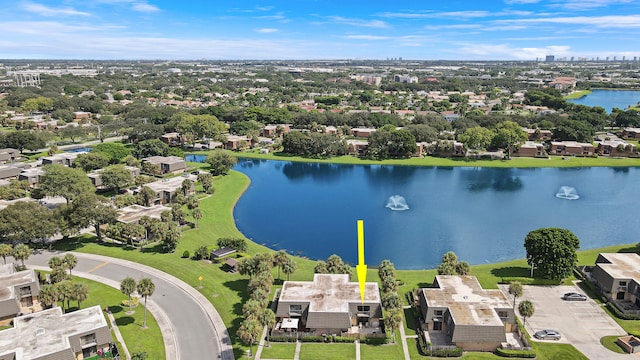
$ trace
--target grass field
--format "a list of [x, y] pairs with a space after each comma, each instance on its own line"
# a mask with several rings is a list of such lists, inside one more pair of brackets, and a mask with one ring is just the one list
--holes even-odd
[[590, 90], [581, 90], [583, 91], [579, 91], [573, 92], [568, 95], [563, 98], [565, 99], [578, 99], [583, 97], [592, 93], [592, 91]]
[[311, 360], [356, 360], [356, 353], [355, 344], [351, 343], [332, 343], [328, 344], [320, 343], [302, 343], [300, 354], [300, 359]]
[[264, 347], [261, 356], [266, 359], [293, 359], [295, 355], [296, 343], [279, 343], [271, 342], [270, 347]]
[[[635, 167], [640, 166], [640, 158], [615, 158], [601, 157], [593, 158], [552, 156], [548, 158], [519, 158], [515, 157], [510, 160], [482, 160], [429, 157], [403, 159], [373, 160], [349, 156], [341, 156], [324, 159], [320, 158], [309, 158], [298, 156], [292, 156], [280, 153], [261, 154], [257, 152], [232, 152], [237, 157], [298, 162], [308, 162], [361, 165], [393, 165], [439, 167], [481, 167], [504, 168], [524, 168], [559, 167], [563, 168], [572, 167]], [[206, 154], [206, 152], [194, 152], [198, 154]]]
[[[198, 277], [203, 276], [201, 293], [215, 306], [226, 325], [233, 340], [234, 352], [237, 358], [242, 357], [248, 348], [235, 337], [235, 333], [242, 319], [241, 314], [242, 304], [247, 298], [246, 286], [249, 278], [223, 271], [219, 265], [206, 262], [180, 258], [183, 251], [187, 250], [191, 253], [202, 244], [211, 248], [215, 247], [216, 239], [223, 237], [244, 237], [236, 228], [232, 213], [234, 205], [249, 184], [249, 179], [241, 173], [233, 171], [226, 176], [215, 178], [214, 185], [217, 191], [211, 196], [200, 201], [200, 207], [206, 216], [200, 220], [199, 228], [185, 231], [176, 251], [168, 254], [157, 252], [153, 249], [133, 250], [107, 244], [97, 244], [93, 237], [86, 235], [65, 243], [57, 244], [60, 249], [92, 253], [121, 258], [151, 266], [171, 274], [196, 287], [199, 285]], [[499, 282], [518, 278], [526, 282], [548, 283], [542, 280], [529, 278], [529, 268], [524, 259], [492, 264], [485, 264], [471, 267], [471, 275], [476, 275], [484, 288], [496, 288]], [[404, 283], [398, 292], [404, 299], [404, 294], [416, 288], [430, 286], [436, 274], [436, 270], [399, 270], [396, 277]], [[291, 276], [291, 280], [312, 280], [315, 261], [308, 259], [296, 257], [297, 269]], [[634, 245], [621, 245], [606, 248], [583, 251], [579, 253], [579, 264], [593, 264], [598, 252], [607, 251], [632, 251]], [[322, 350], [319, 354], [325, 355], [325, 345], [338, 345], [334, 348], [337, 354], [346, 355], [343, 344], [304, 344], [307, 349], [322, 345]], [[270, 250], [264, 246], [248, 241], [248, 254], [254, 254]], [[378, 281], [377, 269], [369, 269], [367, 277], [368, 281]], [[411, 354], [416, 354], [415, 341], [409, 340]], [[558, 348], [558, 352], [567, 352], [565, 348]], [[282, 284], [282, 280], [276, 280], [276, 285]], [[277, 279], [277, 269], [272, 273]], [[405, 325], [410, 335], [410, 326]], [[555, 357], [543, 357], [550, 360]], [[549, 350], [550, 355], [556, 350]], [[307, 352], [311, 356], [318, 355]]]

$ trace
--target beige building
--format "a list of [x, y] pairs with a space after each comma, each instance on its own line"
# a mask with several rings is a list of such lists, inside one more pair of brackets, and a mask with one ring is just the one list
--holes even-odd
[[160, 156], [152, 156], [143, 159], [142, 162], [145, 162], [159, 166], [162, 174], [176, 174], [184, 172], [186, 169], [186, 163], [184, 159], [180, 157], [176, 156], [166, 156], [168, 157]]
[[20, 314], [32, 313], [41, 309], [38, 299], [40, 288], [39, 282], [34, 270], [26, 270], [16, 272], [13, 264], [0, 265], [0, 320], [6, 319], [10, 319]]
[[66, 166], [71, 167], [74, 161], [78, 155], [88, 153], [86, 152], [71, 152], [67, 153], [63, 153], [57, 154], [51, 156], [43, 157], [42, 160], [42, 165], [57, 164]]
[[13, 328], [0, 331], [0, 360], [83, 360], [109, 351], [113, 340], [107, 323], [100, 307], [98, 305], [66, 314], [58, 307], [15, 318]]
[[364, 301], [362, 301], [358, 282], [350, 282], [347, 274], [315, 274], [313, 282], [303, 281], [285, 281], [282, 288], [278, 301], [276, 313], [281, 329], [286, 328], [285, 324], [294, 324], [296, 330], [314, 332], [318, 335], [323, 334], [339, 334], [351, 333], [368, 334], [381, 333], [382, 315], [382, 308], [378, 284], [373, 282], [366, 282]]
[[608, 298], [628, 309], [636, 312], [640, 315], [640, 255], [633, 253], [600, 253], [596, 259], [596, 263], [591, 272], [591, 278], [604, 294]]
[[192, 183], [191, 189], [187, 192], [190, 194], [194, 192], [196, 188], [192, 185], [197, 181], [197, 176], [189, 174], [190, 175], [185, 174], [185, 176], [181, 176], [164, 179], [149, 183], [144, 185], [156, 192], [157, 196], [153, 203], [158, 204], [172, 203], [180, 190], [185, 179], [189, 179]]
[[486, 290], [482, 288], [475, 276], [437, 275], [432, 288], [426, 288], [420, 289], [419, 294], [420, 307], [424, 321], [422, 325], [425, 331], [434, 332], [441, 332], [447, 335], [451, 343], [467, 351], [493, 351], [507, 341], [507, 333], [518, 331], [513, 307], [500, 290]]

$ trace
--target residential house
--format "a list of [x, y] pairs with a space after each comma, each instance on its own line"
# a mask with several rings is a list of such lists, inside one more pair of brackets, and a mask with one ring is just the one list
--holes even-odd
[[179, 133], [175, 132], [170, 132], [172, 133], [167, 133], [163, 134], [160, 138], [161, 141], [170, 146], [178, 146], [182, 144], [183, 140]]
[[20, 159], [20, 151], [16, 149], [8, 148], [2, 148], [4, 149], [0, 149], [0, 164], [11, 163]]
[[186, 163], [184, 159], [180, 157], [174, 156], [166, 156], [168, 157], [160, 156], [153, 156], [146, 158], [142, 159], [142, 162], [145, 162], [156, 165], [159, 165], [162, 174], [174, 174], [183, 173], [186, 169]]
[[640, 255], [633, 253], [600, 253], [597, 258], [594, 266], [591, 270], [590, 278], [608, 299], [612, 300], [622, 310], [634, 310], [640, 315]]
[[233, 248], [229, 247], [223, 247], [218, 249], [210, 251], [210, 260], [215, 260], [232, 254], [236, 252], [237, 252], [237, 250]]
[[150, 207], [141, 206], [141, 205], [134, 204], [117, 210], [118, 216], [117, 220], [122, 223], [138, 223], [142, 217], [147, 217], [160, 220], [162, 212], [167, 211], [171, 211], [171, 208], [163, 205], [154, 205]]
[[45, 157], [42, 158], [42, 165], [57, 164], [66, 166], [71, 167], [74, 161], [78, 155], [88, 153], [83, 151], [78, 152], [67, 152]]
[[368, 141], [364, 140], [349, 139], [348, 141], [347, 139], [347, 152], [349, 155], [362, 156], [366, 154], [369, 145]]
[[24, 169], [29, 167], [29, 165], [21, 163], [17, 163], [15, 164], [5, 165], [1, 165], [0, 168], [0, 180], [10, 179], [14, 179], [19, 177], [20, 174], [23, 170]]
[[56, 307], [31, 314], [14, 318], [14, 327], [0, 332], [0, 360], [78, 360], [92, 358], [110, 351], [114, 351], [113, 341], [110, 330], [99, 305], [64, 314], [60, 307]]
[[362, 299], [358, 282], [350, 282], [348, 274], [315, 274], [313, 282], [305, 281], [285, 281], [278, 299], [276, 314], [279, 325], [275, 327], [280, 330], [290, 328], [312, 332], [318, 335], [325, 334], [377, 334], [381, 333], [380, 325], [382, 324], [382, 308], [378, 284], [374, 282], [365, 282], [364, 295], [364, 300]]
[[41, 310], [41, 306], [38, 300], [40, 288], [39, 280], [34, 270], [15, 271], [14, 264], [0, 265], [0, 320], [12, 318], [21, 314], [31, 313]]
[[429, 147], [429, 155], [444, 156], [444, 157], [453, 156], [465, 156], [466, 152], [464, 144], [460, 142], [452, 140], [442, 140], [431, 143]]
[[226, 140], [223, 144], [224, 149], [231, 150], [243, 150], [249, 148], [252, 144], [251, 139], [247, 136], [231, 135], [227, 135]]
[[440, 113], [444, 118], [444, 119], [450, 122], [459, 118], [461, 116], [453, 111], [443, 111]]
[[569, 77], [558, 77], [551, 81], [548, 85], [552, 87], [559, 90], [564, 90], [571, 89], [576, 87], [577, 81], [575, 78]]
[[264, 127], [261, 131], [261, 132], [260, 136], [269, 137], [275, 137], [280, 135], [285, 134], [291, 131], [291, 126], [288, 124], [282, 124], [276, 125], [271, 124], [264, 126]]
[[436, 275], [432, 288], [423, 288], [419, 290], [419, 299], [423, 322], [422, 326], [425, 331], [445, 333], [451, 343], [468, 351], [493, 351], [503, 343], [507, 341], [506, 334], [517, 331], [516, 317], [512, 305], [500, 290], [486, 290], [482, 288], [475, 276], [443, 275]]
[[[92, 172], [87, 174], [87, 175], [90, 179], [93, 185], [97, 188], [103, 187], [102, 186], [101, 172], [105, 169], [99, 169]], [[140, 175], [141, 170], [137, 167], [129, 166], [124, 166], [124, 168], [130, 172], [132, 176], [133, 179]]]
[[634, 154], [636, 151], [636, 146], [621, 140], [602, 140], [600, 141], [596, 141], [597, 146], [596, 150], [599, 155], [610, 156], [628, 156]]
[[356, 137], [367, 138], [373, 133], [376, 132], [376, 128], [352, 128], [351, 131], [352, 135]]
[[581, 143], [573, 141], [563, 141], [561, 142], [551, 142], [549, 153], [552, 155], [558, 155], [581, 156], [593, 156], [595, 152], [595, 146], [589, 143]]
[[78, 112], [73, 112], [74, 116], [74, 117], [73, 121], [78, 122], [76, 121], [80, 121], [84, 119], [90, 119], [92, 115], [90, 112], [76, 111]]
[[552, 133], [550, 130], [536, 129], [523, 128], [523, 130], [527, 132], [528, 136], [528, 140], [533, 141], [544, 141], [551, 140], [552, 138]]
[[[144, 185], [156, 192], [157, 196], [153, 203], [158, 204], [172, 203], [175, 199], [178, 193], [182, 191], [182, 185], [185, 179], [189, 179], [193, 184], [197, 180], [197, 176], [189, 174], [188, 176], [182, 176], [159, 180], [154, 182], [148, 183]], [[192, 183], [191, 189], [188, 190], [188, 194], [191, 194], [196, 190]]]
[[622, 137], [625, 138], [636, 139], [640, 139], [640, 128], [625, 128], [622, 133]]
[[530, 141], [526, 141], [518, 147], [512, 146], [510, 150], [510, 155], [513, 157], [543, 157], [547, 156], [545, 149], [543, 144]]
[[41, 175], [44, 175], [44, 171], [40, 166], [35, 168], [25, 168], [19, 173], [18, 180], [23, 181], [27, 181], [31, 187], [37, 186], [39, 184]]

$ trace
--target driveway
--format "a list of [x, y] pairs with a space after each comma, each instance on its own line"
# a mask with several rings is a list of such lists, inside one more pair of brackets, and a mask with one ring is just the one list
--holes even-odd
[[[524, 286], [523, 296], [519, 297], [517, 303], [523, 300], [530, 300], [534, 305], [534, 315], [527, 320], [526, 329], [532, 335], [537, 331], [544, 329], [553, 329], [560, 332], [562, 339], [558, 341], [551, 340], [547, 341], [571, 344], [590, 359], [609, 359], [624, 358], [629, 359], [628, 355], [622, 355], [611, 352], [600, 344], [600, 339], [605, 336], [616, 335], [626, 335], [626, 333], [593, 299], [589, 298], [585, 301], [562, 301], [563, 294], [570, 292], [584, 293], [579, 287], [575, 286]], [[512, 299], [507, 290], [509, 286], [501, 287], [503, 292]]]

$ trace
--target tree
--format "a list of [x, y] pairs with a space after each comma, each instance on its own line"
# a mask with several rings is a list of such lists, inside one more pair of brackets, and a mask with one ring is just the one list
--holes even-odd
[[88, 296], [89, 288], [87, 284], [79, 283], [75, 283], [72, 287], [72, 299], [77, 301], [78, 303], [78, 310], [80, 309], [81, 303], [82, 301], [86, 300]]
[[280, 250], [274, 254], [273, 258], [274, 266], [278, 266], [278, 278], [280, 278], [280, 272], [285, 263], [288, 261], [289, 256], [285, 250]]
[[137, 287], [138, 294], [144, 298], [145, 305], [144, 316], [143, 327], [146, 328], [146, 322], [147, 302], [147, 298], [153, 294], [155, 290], [155, 285], [150, 278], [143, 278], [137, 283]]
[[507, 152], [507, 158], [510, 158], [510, 152], [512, 147], [516, 147], [525, 142], [528, 138], [527, 134], [518, 123], [510, 121], [505, 121], [496, 125], [496, 132], [492, 142], [494, 146], [505, 149]]
[[103, 168], [108, 165], [109, 159], [104, 155], [98, 152], [93, 151], [88, 153], [80, 154], [77, 156], [73, 163], [73, 166], [81, 169], [86, 172]]
[[4, 264], [6, 264], [6, 257], [11, 255], [12, 253], [12, 245], [10, 244], [6, 244], [2, 243], [1, 245], [0, 243], [0, 256], [2, 256]]
[[80, 229], [90, 226], [94, 227], [98, 241], [102, 241], [102, 235], [101, 226], [115, 223], [119, 215], [115, 209], [110, 205], [106, 199], [91, 193], [80, 195], [75, 202], [73, 202], [64, 216], [65, 216], [70, 226]]
[[209, 194], [211, 189], [213, 188], [213, 177], [211, 174], [207, 173], [201, 173], [203, 172], [199, 173], [197, 179], [201, 184], [205, 193]]
[[250, 345], [250, 352], [249, 356], [253, 356], [252, 353], [252, 346], [256, 341], [260, 335], [262, 330], [259, 322], [256, 319], [248, 318], [243, 320], [238, 329], [236, 335], [246, 344]]
[[168, 224], [166, 231], [163, 236], [162, 240], [162, 244], [163, 250], [167, 252], [174, 252], [180, 240], [182, 233], [179, 228], [177, 224], [172, 222]]
[[523, 318], [523, 326], [526, 326], [526, 319], [531, 317], [532, 316], [533, 316], [535, 310], [532, 302], [528, 300], [524, 300], [519, 304], [518, 309], [518, 310], [520, 314]]
[[6, 207], [5, 209], [0, 210], [0, 237], [4, 242], [15, 243], [27, 241], [44, 240], [54, 235], [58, 230], [58, 226], [53, 211], [44, 206], [34, 202], [19, 201]]
[[38, 295], [38, 300], [48, 308], [54, 305], [58, 300], [59, 295], [57, 287], [53, 284], [43, 284]]
[[237, 163], [237, 158], [226, 151], [220, 150], [215, 150], [209, 154], [206, 159], [205, 162], [210, 165], [210, 170], [211, 174], [215, 176], [222, 175], [226, 175], [231, 168]]
[[290, 278], [290, 275], [294, 273], [297, 267], [297, 265], [293, 257], [288, 257], [288, 258], [287, 262], [281, 265], [282, 271], [283, 273], [287, 275], [287, 280], [291, 279]]
[[106, 157], [110, 164], [116, 164], [120, 162], [127, 157], [131, 155], [131, 151], [123, 145], [118, 143], [102, 143], [95, 146], [92, 152], [98, 153]]
[[437, 271], [439, 275], [456, 275], [456, 266], [458, 262], [457, 256], [454, 252], [450, 251], [443, 255], [441, 264], [437, 267]]
[[395, 343], [395, 330], [398, 328], [402, 321], [401, 310], [398, 308], [393, 308], [384, 311], [383, 317], [383, 321], [386, 327], [391, 333], [392, 342]]
[[276, 321], [276, 317], [274, 313], [271, 309], [267, 308], [266, 309], [262, 309], [262, 310], [258, 315], [258, 320], [261, 325], [267, 327], [267, 346], [269, 346], [269, 337], [270, 329], [275, 325]]
[[62, 304], [63, 312], [65, 309], [65, 301], [66, 303], [66, 309], [69, 309], [70, 305], [70, 301], [72, 300], [73, 296], [73, 284], [69, 280], [65, 280], [60, 282], [56, 284], [58, 290], [59, 298]]
[[72, 269], [76, 267], [78, 260], [73, 254], [69, 253], [66, 253], [62, 260], [62, 267], [69, 270], [69, 276], [71, 280], [72, 278]]
[[171, 210], [172, 220], [176, 222], [179, 225], [185, 223], [186, 219], [186, 214], [184, 210], [180, 204], [172, 204], [171, 206]]
[[117, 193], [122, 188], [132, 183], [133, 181], [133, 177], [130, 171], [125, 168], [124, 165], [112, 165], [105, 168], [100, 174], [101, 179], [102, 183], [105, 188], [115, 190]]
[[193, 143], [196, 139], [209, 138], [207, 139], [221, 140], [222, 134], [226, 132], [227, 128], [225, 124], [217, 119], [214, 115], [205, 114], [197, 115], [182, 113], [175, 116], [179, 119], [177, 127], [178, 132], [192, 139]]
[[141, 141], [136, 144], [134, 149], [132, 153], [135, 157], [139, 159], [148, 157], [153, 156], [167, 156], [169, 152], [169, 146], [157, 138]]
[[509, 292], [513, 297], [513, 309], [515, 313], [516, 302], [516, 299], [521, 296], [522, 296], [523, 290], [522, 284], [518, 281], [512, 281], [509, 286]]
[[40, 189], [48, 196], [61, 196], [65, 198], [68, 203], [83, 193], [92, 192], [94, 188], [90, 180], [82, 170], [72, 168], [57, 164], [50, 164], [43, 167], [44, 174], [40, 178]]
[[28, 245], [24, 244], [18, 244], [13, 248], [12, 255], [15, 260], [20, 261], [23, 268], [25, 267], [24, 262], [24, 261], [28, 259], [31, 253], [31, 250]]
[[83, 136], [86, 134], [85, 129], [81, 127], [76, 124], [70, 124], [60, 130], [60, 134], [63, 139], [67, 138], [71, 139], [72, 143], [75, 143], [76, 138]]
[[458, 140], [467, 146], [469, 149], [480, 150], [486, 149], [491, 143], [494, 133], [490, 130], [483, 127], [477, 126], [475, 127], [467, 128], [463, 134], [458, 135]]
[[181, 185], [180, 189], [185, 197], [188, 197], [191, 190], [193, 186], [193, 182], [189, 179], [184, 179]]
[[532, 275], [534, 267], [537, 271], [537, 275], [544, 278], [559, 280], [569, 277], [577, 263], [577, 254], [576, 252], [579, 247], [580, 241], [572, 232], [566, 229], [552, 228], [541, 228], [530, 232], [526, 237], [524, 245], [527, 253], [527, 262], [532, 268]]
[[148, 359], [148, 355], [147, 352], [133, 352], [131, 356], [131, 360], [146, 360]]
[[124, 295], [128, 296], [129, 310], [130, 314], [132, 311], [132, 305], [131, 296], [136, 290], [137, 285], [135, 280], [131, 277], [127, 277], [121, 281], [120, 284], [120, 290]]
[[158, 196], [156, 192], [152, 189], [147, 186], [142, 186], [139, 190], [138, 194], [139, 203], [144, 206], [149, 207], [151, 206], [153, 202]]
[[388, 293], [383, 293], [381, 296], [381, 302], [384, 308], [388, 310], [393, 309], [398, 309], [402, 306], [401, 305], [400, 299], [397, 293], [391, 292], [386, 292]]
[[195, 227], [198, 228], [198, 223], [200, 218], [201, 219], [203, 217], [203, 213], [201, 209], [200, 208], [196, 208], [191, 211], [191, 215], [192, 217], [195, 221]]

